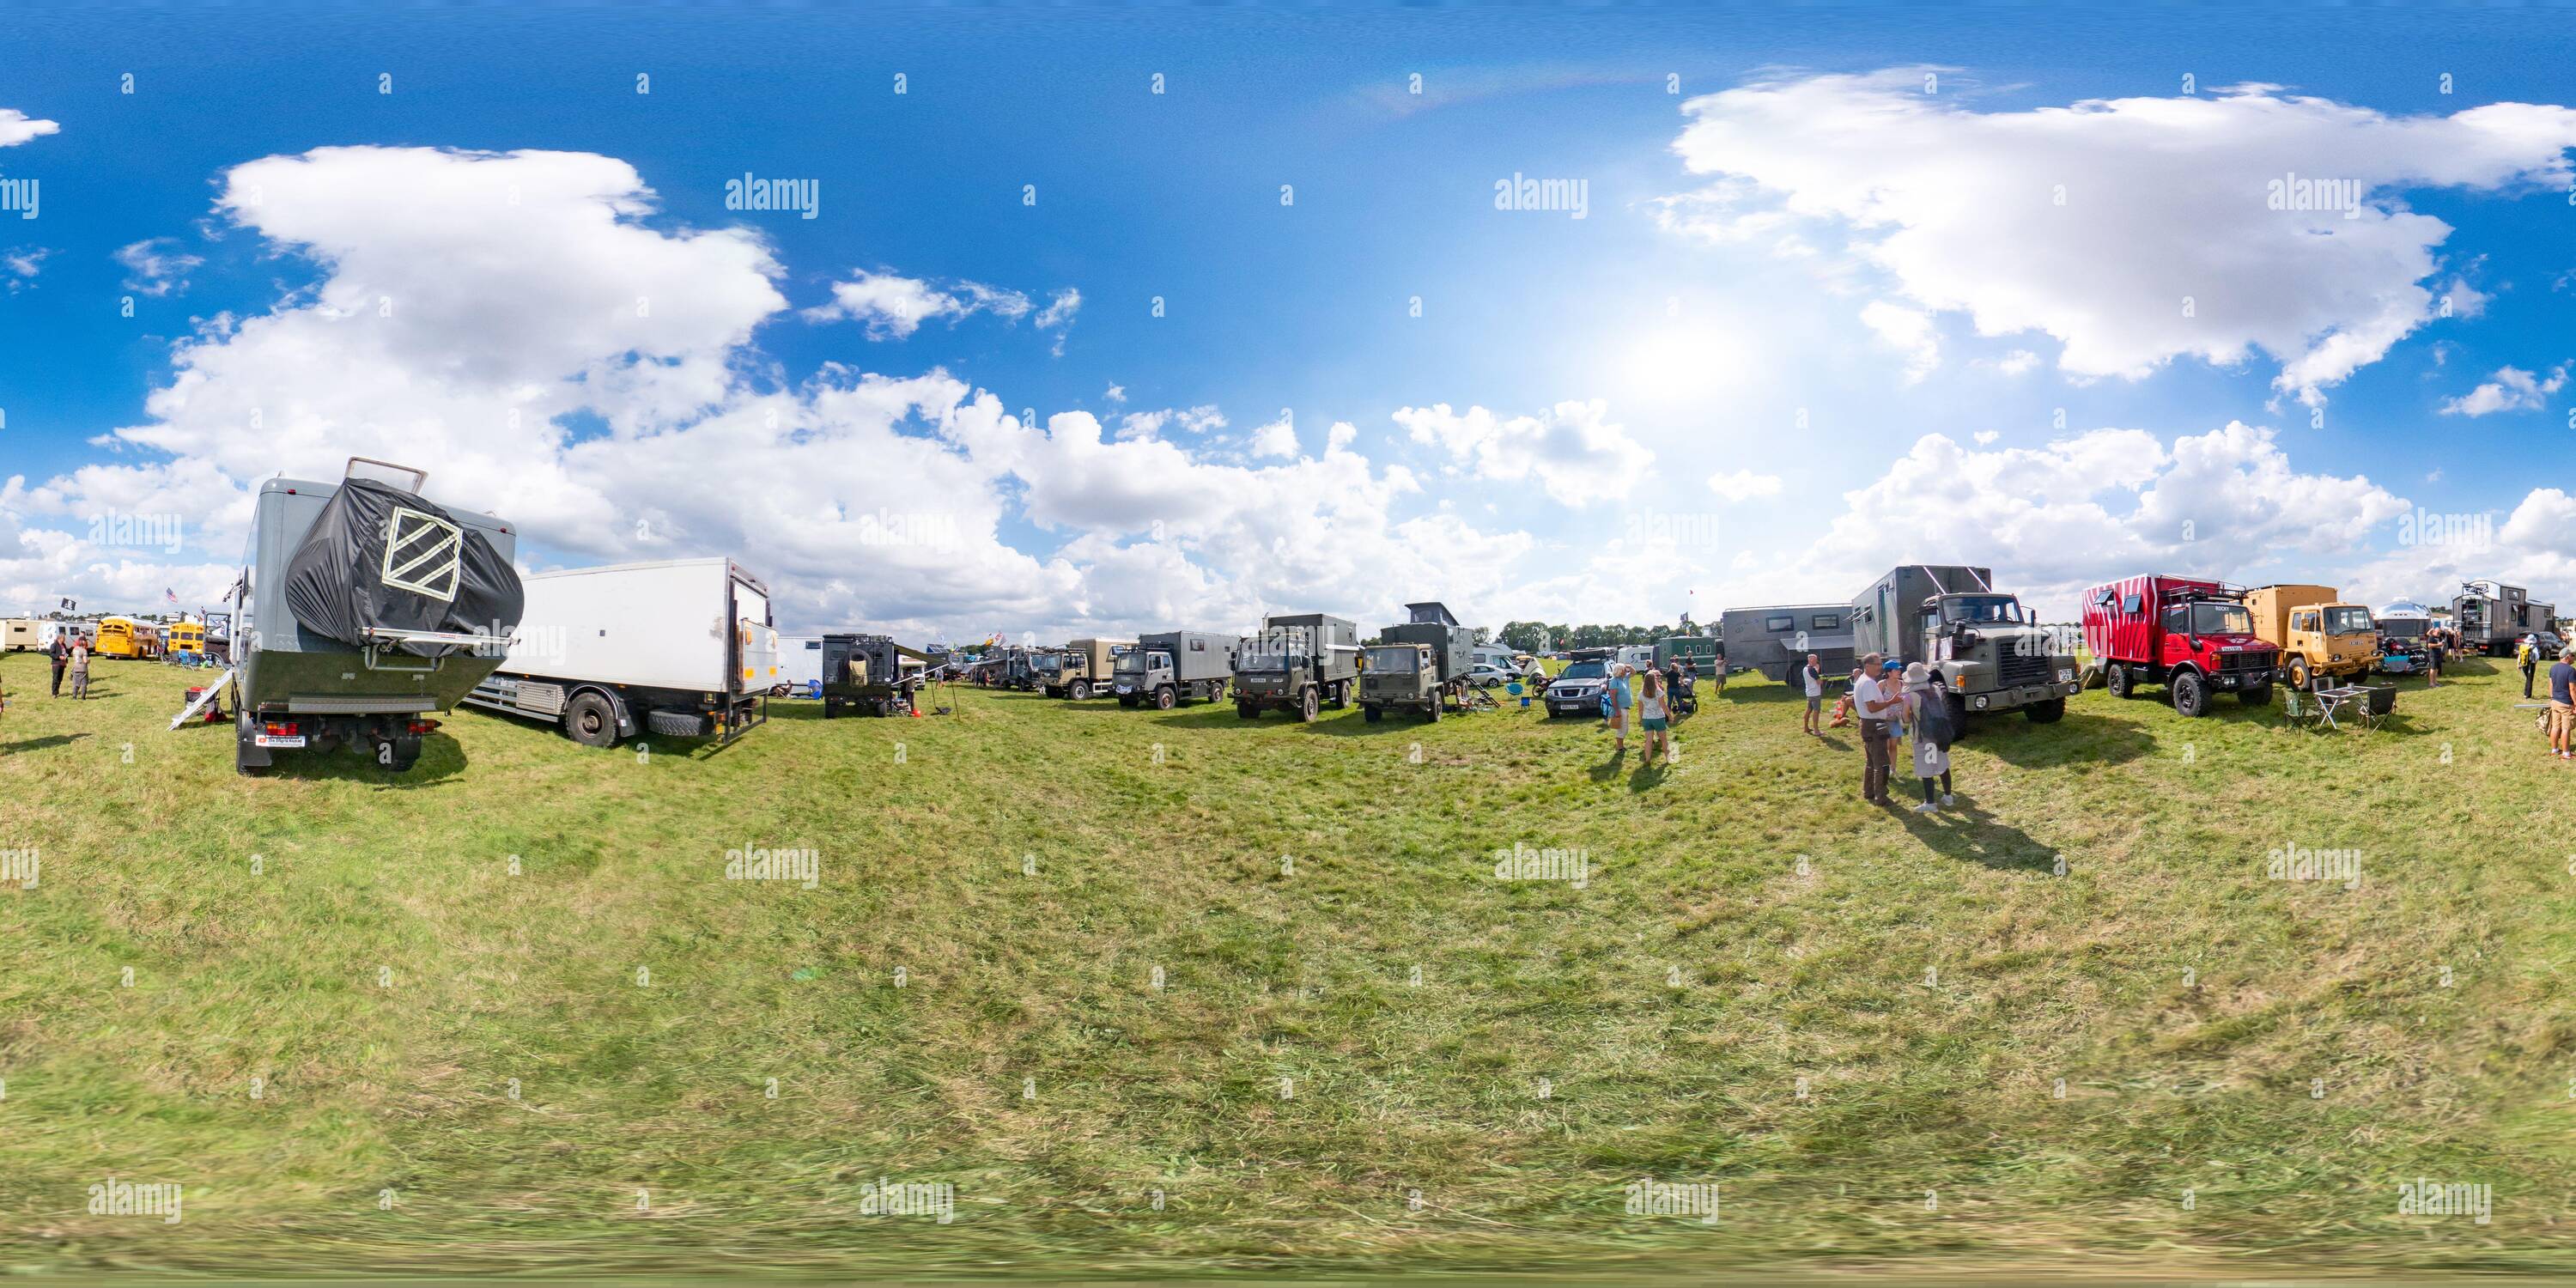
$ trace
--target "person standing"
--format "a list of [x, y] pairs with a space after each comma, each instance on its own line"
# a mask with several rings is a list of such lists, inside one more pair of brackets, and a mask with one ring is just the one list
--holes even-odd
[[1645, 676], [1641, 701], [1638, 709], [1645, 736], [1644, 757], [1651, 764], [1660, 750], [1667, 764], [1674, 763], [1677, 757], [1670, 733], [1670, 715], [1667, 700], [1668, 693], [1662, 672], [1649, 669]]
[[2525, 636], [2517, 648], [2518, 659], [2525, 681], [2525, 696], [2527, 700], [2534, 697], [2534, 683], [2539, 658], [2536, 637]]
[[2572, 663], [2563, 655], [2549, 669], [2550, 703], [2548, 711], [2552, 749], [2562, 761], [2576, 760], [2576, 665]]
[[59, 697], [69, 658], [69, 649], [66, 631], [57, 629], [49, 650], [51, 665], [51, 697]]
[[90, 655], [86, 638], [75, 640], [70, 651], [69, 662], [69, 671], [75, 699], [85, 699], [89, 673]]
[[2439, 686], [2442, 663], [2443, 651], [2438, 642], [2428, 635], [2424, 649], [2426, 672], [2429, 688]]
[[[1913, 770], [1920, 783], [1923, 801], [1913, 812], [1929, 814], [1953, 803], [1949, 749], [1955, 737], [1947, 691], [1939, 676], [1922, 663], [1909, 663], [1905, 671], [1906, 707], [1914, 733]], [[1935, 782], [1939, 787], [1936, 806]]]
[[1607, 690], [1610, 706], [1609, 727], [1614, 737], [1614, 754], [1625, 754], [1630, 715], [1634, 707], [1635, 697], [1630, 681], [1635, 669], [1631, 664], [1621, 663], [1614, 667]]
[[1804, 691], [1805, 703], [1801, 732], [1821, 737], [1822, 700], [1824, 688], [1824, 678], [1819, 657], [1813, 653], [1809, 653], [1798, 673]]
[[1727, 677], [1727, 661], [1722, 640], [1720, 640], [1713, 655], [1711, 672], [1715, 696], [1722, 697]]
[[1893, 691], [1881, 654], [1873, 652], [1864, 657], [1853, 682], [1853, 698], [1860, 717], [1860, 736], [1865, 758], [1864, 799], [1871, 804], [1888, 803], [1887, 789], [1891, 771], [1891, 746], [1889, 713], [1900, 705], [1901, 695]]

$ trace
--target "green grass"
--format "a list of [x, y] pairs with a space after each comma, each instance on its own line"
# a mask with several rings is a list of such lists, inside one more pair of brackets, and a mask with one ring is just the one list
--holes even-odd
[[[47, 700], [38, 657], [0, 659], [0, 847], [41, 849], [41, 883], [0, 892], [0, 1265], [20, 1270], [1120, 1273], [1141, 1271], [1543, 1268], [1587, 1273], [1851, 1267], [2563, 1269], [2576, 1252], [2575, 771], [2545, 759], [2504, 664], [2465, 663], [2438, 692], [2405, 680], [2398, 724], [2375, 735], [2307, 735], [2225, 699], [2203, 720], [2089, 691], [2057, 726], [1984, 719], [1956, 754], [1963, 809], [1928, 820], [1862, 805], [1853, 738], [1804, 739], [1787, 688], [1741, 678], [1680, 727], [1679, 767], [1612, 761], [1596, 724], [1524, 712], [1366, 725], [1355, 709], [1307, 726], [1206, 705], [1164, 713], [974, 692], [946, 718], [825, 721], [800, 702], [730, 750], [586, 751], [531, 723], [461, 711], [399, 780], [346, 755], [237, 778], [227, 729], [164, 730], [187, 678], [152, 663], [101, 663], [96, 701]], [[2396, 1184], [2418, 1176], [2493, 1185], [2493, 1223], [2398, 1216]], [[1622, 1185], [1640, 1177], [1721, 1185], [1719, 1222], [1626, 1215]], [[185, 1220], [88, 1215], [87, 1186], [110, 1178], [185, 1185]], [[955, 1222], [860, 1214], [862, 1184], [876, 1178], [955, 1185]], [[817, 850], [821, 887], [722, 879], [728, 849]], [[1492, 851], [1514, 845], [1585, 851], [1588, 883], [1496, 881]], [[2359, 850], [2361, 888], [2265, 879], [2269, 850]]]

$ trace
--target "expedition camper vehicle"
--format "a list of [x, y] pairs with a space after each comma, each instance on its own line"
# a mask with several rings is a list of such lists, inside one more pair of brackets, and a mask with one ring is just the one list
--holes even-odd
[[33, 650], [39, 647], [38, 642], [40, 623], [34, 618], [11, 618], [0, 624], [0, 652]]
[[2410, 601], [2392, 601], [2373, 615], [2377, 638], [2378, 670], [2384, 674], [2410, 674], [2425, 670], [2428, 648], [2426, 636], [2432, 624], [2429, 612], [2424, 606]]
[[1360, 700], [1365, 720], [1375, 723], [1390, 709], [1415, 710], [1431, 721], [1440, 719], [1443, 706], [1464, 696], [1470, 671], [1473, 631], [1460, 625], [1444, 606], [1436, 602], [1407, 604], [1410, 621], [1382, 628], [1377, 643], [1366, 648], [1360, 676]]
[[[271, 767], [275, 752], [367, 745], [376, 764], [400, 773], [415, 763], [423, 736], [438, 726], [431, 713], [449, 710], [498, 665], [522, 610], [522, 585], [513, 567], [513, 528], [495, 517], [447, 511], [418, 494], [426, 472], [353, 457], [338, 484], [272, 478], [257, 493], [244, 571], [235, 586], [232, 642], [237, 771], [252, 775]], [[362, 464], [407, 476], [405, 488], [358, 474]], [[200, 702], [216, 702], [227, 686], [220, 680], [204, 689]]]
[[2452, 614], [2462, 649], [2493, 657], [2511, 656], [2524, 636], [2554, 629], [2555, 606], [2530, 601], [2526, 589], [2486, 579], [2463, 584], [2461, 593], [2451, 601]]
[[2257, 637], [2242, 591], [2212, 580], [2142, 574], [2091, 588], [2083, 596], [2083, 627], [2086, 645], [2114, 696], [2133, 697], [2141, 684], [2166, 684], [2177, 712], [2189, 717], [2204, 715], [2216, 690], [2234, 691], [2246, 706], [2268, 705], [2276, 669], [2277, 649]]
[[1909, 564], [1891, 569], [1850, 603], [1854, 653], [1877, 652], [1892, 660], [1923, 663], [1938, 670], [1948, 688], [1955, 726], [1964, 735], [1966, 715], [2020, 709], [2032, 723], [2049, 723], [2063, 718], [2067, 699], [2080, 690], [2072, 648], [2010, 594], [1995, 592], [1988, 567]]
[[1345, 708], [1360, 672], [1356, 624], [1348, 619], [1322, 614], [1268, 616], [1260, 633], [1240, 640], [1234, 668], [1234, 694], [1239, 718], [1255, 719], [1265, 710], [1286, 710], [1308, 723], [1318, 718], [1319, 707]]
[[2278, 674], [2294, 688], [2307, 689], [2317, 677], [2366, 677], [2379, 662], [2378, 633], [2367, 606], [2341, 601], [2337, 588], [2317, 585], [2281, 584], [2256, 588], [2246, 593], [2246, 605], [2254, 624], [2254, 634], [2279, 649]]
[[897, 644], [889, 635], [848, 633], [822, 636], [820, 667], [824, 719], [836, 718], [844, 707], [881, 717], [916, 711], [916, 694], [924, 681], [930, 659], [929, 654]]
[[1779, 683], [1793, 683], [1809, 652], [1817, 654], [1824, 674], [1831, 677], [1848, 676], [1857, 660], [1849, 603], [1834, 603], [1729, 609], [1721, 613], [1718, 626], [1730, 670], [1754, 670]]
[[1222, 699], [1233, 673], [1238, 640], [1213, 632], [1183, 630], [1142, 635], [1136, 647], [1116, 657], [1112, 672], [1113, 690], [1123, 708], [1149, 704], [1165, 711], [1185, 701]]
[[1701, 674], [1712, 671], [1719, 653], [1720, 641], [1713, 636], [1675, 636], [1660, 641], [1654, 646], [1653, 663], [1658, 669], [1675, 660], [1688, 660]]
[[98, 636], [97, 622], [91, 621], [57, 621], [47, 620], [39, 623], [36, 648], [40, 651], [50, 652], [57, 637], [64, 639], [67, 648], [77, 641], [95, 646]]
[[606, 748], [640, 732], [675, 739], [714, 736], [726, 745], [766, 720], [766, 697], [780, 678], [777, 637], [765, 584], [727, 558], [714, 557], [627, 564], [532, 574], [525, 579], [525, 608], [501, 665], [465, 698], [471, 704], [557, 723], [568, 737], [581, 745]]
[[1036, 662], [1043, 692], [1052, 697], [1082, 700], [1111, 692], [1111, 677], [1116, 657], [1134, 646], [1134, 642], [1085, 638], [1071, 641], [1066, 648], [1041, 656]]

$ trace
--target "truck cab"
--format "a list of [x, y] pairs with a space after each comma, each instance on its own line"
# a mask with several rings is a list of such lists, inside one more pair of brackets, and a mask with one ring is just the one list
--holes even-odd
[[1360, 674], [1360, 701], [1365, 721], [1378, 723], [1388, 709], [1413, 709], [1429, 720], [1438, 721], [1442, 714], [1442, 687], [1433, 650], [1428, 644], [1401, 642], [1373, 645], [1364, 649]]
[[2376, 666], [2379, 656], [2376, 628], [2367, 606], [2337, 603], [2306, 607], [2291, 611], [2286, 640], [2282, 643], [2287, 677], [2292, 686], [2305, 688], [2315, 676], [2356, 676], [2366, 674]]
[[1348, 620], [1321, 614], [1270, 617], [1262, 631], [1237, 642], [1232, 688], [1239, 718], [1254, 719], [1267, 709], [1287, 710], [1306, 723], [1318, 719], [1322, 707], [1346, 708], [1357, 675], [1358, 655], [1355, 625]]
[[[2036, 616], [2009, 593], [1943, 593], [1926, 599], [1917, 613], [1922, 660], [1939, 671], [1950, 693], [1954, 716], [2018, 709], [2033, 723], [2051, 723], [2063, 718], [2067, 701], [2079, 688], [2071, 645], [2037, 622]], [[1964, 731], [1962, 718], [1953, 724]]]

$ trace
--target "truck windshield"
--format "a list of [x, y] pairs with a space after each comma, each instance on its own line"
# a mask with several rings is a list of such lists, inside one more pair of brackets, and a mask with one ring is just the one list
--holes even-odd
[[1239, 655], [1237, 669], [1244, 672], [1277, 672], [1290, 670], [1302, 665], [1303, 659], [1297, 655], [1274, 652], [1246, 651]]
[[2198, 602], [2190, 606], [2190, 631], [2196, 634], [2252, 634], [2252, 621], [2249, 611], [2240, 604], [2212, 602]]
[[1555, 678], [1560, 681], [1568, 680], [1600, 679], [1606, 677], [1606, 664], [1599, 661], [1585, 661], [1571, 664], [1562, 670]]
[[1948, 622], [1985, 623], [2011, 623], [2020, 621], [2020, 607], [2016, 597], [2008, 595], [1949, 596], [1941, 601], [1943, 619]]
[[1418, 670], [1419, 651], [1408, 647], [1380, 647], [1367, 650], [1365, 667], [1368, 671], [1382, 673], [1410, 673]]
[[1037, 671], [1050, 673], [1058, 671], [1063, 667], [1065, 659], [1057, 655], [1043, 655], [1034, 660], [1034, 666]]
[[2366, 632], [2375, 629], [2368, 609], [2358, 606], [2329, 607], [2325, 612], [2325, 631], [2330, 634], [2340, 634]]
[[2401, 617], [2379, 618], [2378, 629], [2385, 635], [2396, 638], [2410, 638], [2423, 636], [2427, 626], [2426, 619]]
[[1155, 665], [1169, 665], [1167, 655], [1146, 653], [1139, 651], [1120, 655], [1116, 661], [1114, 668], [1115, 672], [1142, 674]]

